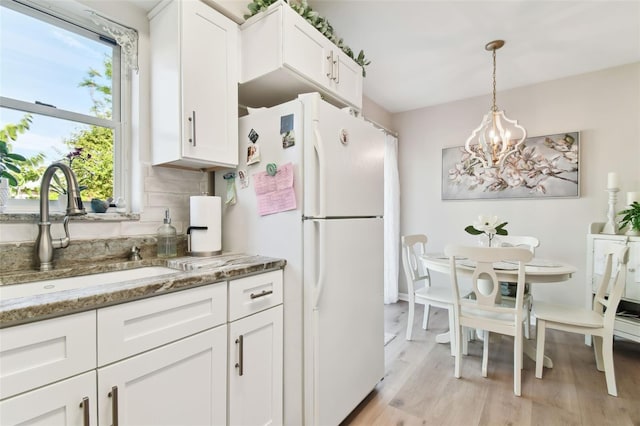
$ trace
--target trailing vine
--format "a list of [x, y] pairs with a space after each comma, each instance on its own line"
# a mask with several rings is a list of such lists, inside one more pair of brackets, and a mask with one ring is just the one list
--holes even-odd
[[[321, 16], [308, 5], [307, 0], [294, 0], [290, 2], [287, 0], [283, 0], [289, 4], [291, 8], [310, 23], [322, 34], [339, 48], [359, 65], [361, 66], [363, 77], [367, 77], [365, 67], [369, 65], [371, 61], [366, 59], [363, 49], [356, 56], [350, 47], [344, 44], [343, 39], [338, 37], [335, 33], [333, 28], [327, 19]], [[254, 0], [247, 6], [251, 13], [243, 17], [247, 19], [266, 9], [272, 4], [279, 0]]]

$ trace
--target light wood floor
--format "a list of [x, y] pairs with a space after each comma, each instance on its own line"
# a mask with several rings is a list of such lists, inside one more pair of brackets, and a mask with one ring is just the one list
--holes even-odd
[[618, 398], [607, 395], [604, 373], [597, 371], [592, 349], [584, 344], [584, 338], [580, 335], [547, 330], [546, 352], [554, 361], [554, 368], [543, 370], [543, 379], [535, 379], [535, 363], [525, 356], [522, 374], [522, 397], [515, 397], [513, 391], [512, 338], [504, 336], [491, 346], [487, 379], [481, 376], [481, 342], [470, 342], [469, 355], [462, 358], [460, 380], [453, 377], [454, 359], [450, 354], [449, 344], [435, 344], [435, 335], [447, 330], [447, 312], [433, 307], [428, 331], [421, 328], [422, 307], [417, 307], [412, 341], [405, 340], [407, 302], [385, 306], [385, 332], [397, 334], [385, 347], [385, 377], [371, 394], [352, 412], [342, 425], [456, 425], [595, 425], [640, 425], [640, 344], [617, 339], [614, 344], [614, 356], [618, 393]]

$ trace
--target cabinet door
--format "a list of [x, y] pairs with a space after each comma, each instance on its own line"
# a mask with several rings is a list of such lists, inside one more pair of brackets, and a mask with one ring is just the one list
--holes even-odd
[[363, 84], [362, 69], [358, 64], [339, 49], [335, 49], [334, 54], [334, 59], [337, 63], [334, 69], [334, 75], [331, 81], [331, 86], [337, 93], [341, 97], [354, 106], [359, 109], [362, 107], [362, 86]]
[[333, 57], [330, 41], [288, 6], [284, 6], [283, 43], [283, 61], [284, 65], [311, 81], [325, 87], [329, 86], [333, 65], [331, 61]]
[[230, 323], [229, 342], [230, 353], [229, 368], [229, 425], [275, 425], [282, 424], [283, 402], [282, 398], [283, 386], [283, 338], [282, 331], [283, 311], [281, 305]]
[[13, 397], [0, 402], [0, 424], [4, 426], [16, 425], [67, 426], [81, 426], [96, 425], [96, 374], [94, 370], [78, 376]]
[[237, 63], [238, 27], [235, 23], [200, 1], [183, 1], [182, 6], [182, 37], [181, 46], [183, 101], [183, 157], [226, 164], [232, 166], [237, 164], [237, 84], [238, 80]]
[[224, 325], [108, 366], [98, 369], [98, 401], [99, 424], [104, 425], [113, 424], [116, 416], [119, 425], [152, 425], [156, 426], [221, 425], [226, 425], [226, 371], [227, 359], [226, 334], [227, 326]]
[[629, 260], [627, 265], [626, 278], [626, 285], [624, 297], [627, 299], [640, 302], [640, 241], [631, 241], [628, 243], [629, 247]]

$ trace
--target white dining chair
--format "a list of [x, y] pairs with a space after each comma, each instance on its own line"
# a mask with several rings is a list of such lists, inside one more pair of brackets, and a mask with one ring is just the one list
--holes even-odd
[[449, 310], [448, 311], [451, 339], [451, 354], [455, 355], [455, 346], [452, 296], [450, 287], [440, 286], [432, 286], [429, 271], [421, 267], [419, 256], [426, 252], [427, 237], [421, 233], [414, 235], [410, 235], [402, 236], [403, 265], [406, 279], [409, 301], [408, 323], [407, 324], [406, 339], [411, 340], [416, 303], [424, 305], [424, 314], [422, 324], [422, 328], [426, 330], [428, 327], [430, 308], [432, 306]]
[[[460, 379], [460, 366], [462, 354], [462, 328], [466, 327], [484, 330], [482, 373], [483, 377], [487, 377], [487, 371], [489, 344], [489, 332], [494, 332], [514, 337], [514, 395], [521, 396], [521, 375], [523, 351], [523, 330], [522, 323], [526, 312], [524, 308], [525, 264], [532, 259], [533, 255], [529, 249], [513, 247], [503, 248], [475, 247], [455, 245], [448, 245], [445, 249], [445, 254], [449, 257], [453, 298], [455, 328], [457, 337], [454, 376]], [[515, 305], [505, 305], [501, 303], [499, 282], [494, 264], [498, 262], [516, 262], [518, 272], [516, 286]], [[473, 267], [473, 272], [471, 277], [472, 297], [464, 297], [458, 279], [457, 262], [463, 262], [467, 266]]]
[[[529, 249], [535, 257], [535, 250], [540, 244], [539, 239], [532, 236], [524, 236], [508, 235], [499, 237], [499, 247], [521, 247]], [[533, 305], [532, 296], [527, 285], [525, 285], [524, 296], [524, 302], [527, 312], [527, 314], [524, 320], [524, 334], [525, 338], [530, 339], [531, 314]], [[514, 297], [503, 295], [503, 300], [507, 301], [508, 300], [515, 302]], [[504, 283], [508, 285], [512, 283]]]
[[605, 372], [608, 393], [613, 396], [617, 396], [613, 356], [613, 328], [615, 320], [616, 311], [625, 287], [624, 274], [619, 274], [627, 263], [629, 258], [628, 247], [624, 245], [612, 243], [605, 250], [605, 263], [604, 270], [590, 309], [568, 305], [537, 302], [534, 307], [537, 327], [536, 370], [536, 378], [542, 378], [543, 366], [542, 358], [544, 354], [546, 328], [588, 335], [593, 336], [593, 345], [597, 369]]

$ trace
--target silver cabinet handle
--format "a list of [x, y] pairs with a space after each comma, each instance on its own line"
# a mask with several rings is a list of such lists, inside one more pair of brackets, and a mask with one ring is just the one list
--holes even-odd
[[117, 386], [113, 386], [111, 390], [108, 394], [109, 397], [112, 398], [111, 404], [112, 414], [112, 426], [118, 426], [118, 390]]
[[326, 76], [331, 79], [333, 79], [334, 58], [334, 54], [333, 51], [331, 51], [329, 56], [326, 57], [329, 63], [329, 67], [330, 71], [326, 73]]
[[190, 122], [191, 132], [191, 138], [189, 138], [189, 143], [193, 145], [195, 148], [196, 144], [196, 114], [195, 110], [193, 111], [192, 112], [192, 116], [189, 117], [188, 120]]
[[333, 63], [335, 66], [335, 71], [336, 69], [335, 75], [333, 79], [336, 83], [339, 83], [339, 73], [340, 67], [339, 56]]
[[263, 291], [257, 294], [252, 293], [250, 294], [250, 298], [253, 299], [260, 298], [269, 295], [273, 293], [273, 290], [263, 290]]
[[240, 335], [235, 341], [235, 343], [239, 345], [239, 360], [240, 361], [235, 364], [235, 368], [238, 368], [239, 372], [239, 376], [243, 376], [243, 335]]
[[90, 417], [89, 402], [89, 398], [85, 396], [79, 406], [83, 409], [83, 426], [90, 426]]

